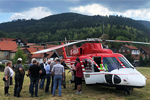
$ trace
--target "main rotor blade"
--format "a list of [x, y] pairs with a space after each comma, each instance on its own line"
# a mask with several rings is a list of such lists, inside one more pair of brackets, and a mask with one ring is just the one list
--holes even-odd
[[105, 40], [103, 41], [110, 42], [120, 42], [127, 43], [131, 43], [144, 44], [150, 44], [150, 43], [146, 42], [142, 42], [132, 41], [128, 41], [116, 40]]
[[83, 42], [90, 41], [88, 40], [80, 40], [78, 41], [69, 43], [57, 46], [43, 50], [37, 51], [38, 52], [33, 52], [30, 54], [35, 54], [48, 52], [54, 50], [67, 46], [78, 43]]

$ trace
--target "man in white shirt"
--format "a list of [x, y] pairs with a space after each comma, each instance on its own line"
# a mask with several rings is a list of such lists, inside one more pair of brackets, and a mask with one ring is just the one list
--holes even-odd
[[53, 82], [54, 80], [53, 92], [53, 96], [55, 96], [55, 91], [58, 84], [59, 89], [58, 87], [58, 96], [61, 97], [62, 95], [61, 94], [62, 86], [61, 88], [62, 78], [64, 81], [64, 77], [65, 71], [64, 70], [64, 66], [60, 64], [60, 59], [57, 59], [56, 61], [56, 65], [53, 66], [52, 71], [51, 70], [53, 77], [54, 75], [54, 79]]
[[47, 62], [47, 66], [45, 66], [46, 73], [46, 77], [45, 77], [47, 80], [45, 90], [46, 94], [49, 90], [49, 88], [51, 77], [51, 73], [50, 68], [51, 60], [48, 60]]

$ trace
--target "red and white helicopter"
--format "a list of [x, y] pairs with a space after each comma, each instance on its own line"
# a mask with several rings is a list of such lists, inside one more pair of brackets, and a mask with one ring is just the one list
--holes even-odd
[[[120, 42], [133, 43], [146, 44], [150, 44], [150, 43], [142, 42], [129, 41], [111, 40], [102, 40], [98, 38], [94, 38], [90, 39], [84, 40], [79, 40], [74, 42], [63, 44], [59, 46], [54, 47], [31, 53], [33, 54], [49, 52], [50, 51], [61, 48], [63, 49], [63, 54], [65, 63], [72, 69], [74, 66], [76, 58], [79, 57], [81, 64], [84, 77], [82, 78], [85, 80], [85, 84], [101, 84], [118, 88], [122, 88], [123, 89], [125, 94], [130, 94], [130, 91], [128, 90], [135, 88], [141, 88], [145, 86], [146, 84], [146, 78], [140, 72], [136, 70], [132, 64], [121, 54], [117, 53], [113, 53], [110, 49], [104, 49], [101, 43], [98, 42], [102, 42], [104, 41], [109, 42]], [[65, 47], [66, 46], [72, 45], [77, 43], [81, 43], [82, 42], [89, 42], [84, 44], [81, 47], [73, 49], [70, 51], [71, 57], [67, 57], [64, 46]], [[74, 80], [74, 78], [71, 79]]]

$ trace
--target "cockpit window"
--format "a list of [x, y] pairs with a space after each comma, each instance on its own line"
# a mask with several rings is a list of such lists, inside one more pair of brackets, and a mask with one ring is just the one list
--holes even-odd
[[123, 68], [116, 58], [114, 57], [103, 57], [103, 63], [104, 67], [108, 69], [109, 72], [115, 69]]
[[124, 57], [118, 57], [118, 58], [126, 68], [133, 68], [132, 64]]

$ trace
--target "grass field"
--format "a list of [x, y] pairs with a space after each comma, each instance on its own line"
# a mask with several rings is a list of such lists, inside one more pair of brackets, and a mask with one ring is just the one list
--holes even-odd
[[[67, 74], [67, 89], [62, 89], [62, 93], [63, 97], [58, 97], [57, 95], [54, 97], [53, 98], [49, 91], [49, 93], [45, 93], [44, 90], [39, 90], [38, 93], [39, 97], [37, 98], [33, 97], [33, 98], [30, 97], [29, 90], [29, 86], [30, 82], [28, 77], [25, 76], [23, 87], [22, 91], [21, 92], [22, 97], [20, 98], [15, 97], [13, 96], [13, 92], [14, 86], [10, 86], [9, 91], [10, 95], [9, 96], [5, 96], [4, 93], [4, 82], [1, 80], [0, 82], [0, 100], [150, 100], [150, 80], [147, 80], [146, 85], [144, 88], [136, 89], [136, 88], [132, 91], [131, 91], [130, 95], [124, 95], [123, 91], [119, 91], [112, 87], [107, 87], [98, 85], [86, 86], [83, 81], [83, 90], [82, 94], [76, 95], [75, 92], [77, 91], [73, 91], [74, 86], [73, 82], [71, 85], [69, 82], [69, 81], [71, 78], [71, 74]], [[139, 67], [135, 69], [139, 70], [145, 77], [150, 77], [150, 68], [146, 67]], [[4, 73], [2, 72], [0, 72], [0, 80], [1, 78], [2, 79]], [[65, 71], [68, 72], [68, 70]], [[57, 91], [56, 92], [57, 94]]]

